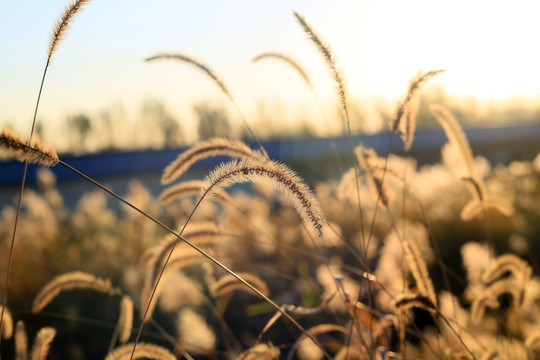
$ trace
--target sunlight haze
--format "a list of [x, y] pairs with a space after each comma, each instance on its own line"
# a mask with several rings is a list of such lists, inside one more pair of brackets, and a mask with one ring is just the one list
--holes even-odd
[[[188, 54], [199, 59], [220, 75], [249, 119], [257, 118], [262, 103], [283, 115], [283, 121], [294, 121], [298, 117], [312, 116], [317, 110], [309, 90], [293, 70], [281, 63], [267, 60], [252, 64], [251, 59], [262, 52], [273, 51], [284, 53], [296, 59], [307, 71], [328, 115], [334, 116], [337, 102], [331, 77], [320, 55], [295, 21], [292, 10], [302, 13], [325, 42], [330, 44], [346, 79], [351, 100], [382, 100], [392, 109], [405, 93], [408, 81], [419, 71], [443, 68], [447, 71], [433, 80], [454, 96], [473, 96], [482, 101], [518, 98], [537, 100], [540, 95], [540, 52], [535, 40], [540, 31], [539, 3], [534, 1], [457, 1], [451, 2], [427, 1], [282, 1], [264, 2], [242, 1], [213, 1], [197, 2], [162, 0], [121, 2], [97, 0], [89, 2], [75, 18], [53, 58], [48, 74], [38, 116], [51, 127], [60, 126], [67, 115], [82, 112], [94, 114], [118, 103], [125, 107], [128, 117], [135, 116], [143, 100], [151, 98], [162, 100], [183, 122], [187, 131], [192, 128], [193, 104], [207, 100], [223, 102], [232, 118], [237, 115], [217, 88], [201, 73], [184, 64], [166, 62], [144, 63], [143, 59], [159, 52], [172, 51]], [[28, 130], [44, 65], [51, 28], [67, 2], [62, 0], [3, 2], [0, 6], [0, 46], [3, 55], [0, 59], [0, 124], [10, 124], [20, 131]]]

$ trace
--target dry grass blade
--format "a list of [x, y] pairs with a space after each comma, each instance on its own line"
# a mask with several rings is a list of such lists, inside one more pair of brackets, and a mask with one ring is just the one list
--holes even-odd
[[60, 42], [63, 38], [67, 30], [69, 25], [73, 18], [89, 0], [76, 0], [78, 1], [70, 2], [61, 16], [58, 19], [51, 35], [49, 44], [48, 55], [48, 59], [50, 59], [57, 48]]
[[45, 327], [40, 329], [37, 334], [35, 339], [31, 354], [31, 360], [45, 360], [49, 351], [50, 345], [56, 334], [56, 329], [49, 327]]
[[293, 206], [300, 215], [303, 220], [309, 222], [321, 238], [323, 235], [323, 228], [326, 224], [322, 211], [318, 202], [307, 185], [291, 170], [283, 164], [270, 160], [260, 162], [253, 159], [245, 159], [238, 161], [233, 161], [223, 164], [210, 173], [205, 179], [206, 186], [203, 190], [203, 197], [210, 195], [214, 189], [232, 186], [237, 183], [248, 182], [258, 182], [269, 183], [285, 193]]
[[[223, 296], [232, 292], [239, 290], [248, 291], [248, 289], [242, 284], [237, 281], [237, 279], [229, 274], [226, 274], [217, 281], [211, 288], [211, 292], [217, 296]], [[267, 296], [269, 295], [268, 287], [264, 280], [250, 273], [242, 272], [236, 273], [245, 280], [251, 284]]]
[[51, 166], [56, 165], [59, 161], [57, 153], [53, 147], [49, 147], [41, 141], [38, 137], [34, 137], [34, 145], [27, 145], [20, 136], [16, 134], [8, 127], [4, 127], [0, 133], [0, 147], [8, 153], [12, 157], [21, 162], [36, 163], [45, 166]]
[[309, 77], [305, 71], [300, 65], [299, 63], [292, 59], [292, 58], [281, 53], [273, 52], [267, 52], [260, 54], [252, 59], [252, 62], [256, 62], [265, 59], [277, 59], [286, 63], [294, 69], [302, 78], [305, 82], [309, 88], [313, 90], [313, 86]]
[[[191, 196], [200, 196], [200, 192], [204, 185], [204, 183], [200, 180], [192, 180], [179, 183], [171, 186], [165, 189], [160, 195], [158, 200], [163, 204], [167, 204], [175, 200]], [[224, 204], [231, 203], [232, 201], [229, 195], [224, 191], [217, 190], [219, 191], [214, 192], [212, 198]]]
[[77, 271], [75, 272], [66, 273], [56, 277], [50, 282], [43, 287], [34, 300], [32, 311], [35, 312], [39, 312], [51, 302], [61, 291], [78, 288], [81, 289], [91, 289], [112, 295], [121, 293], [120, 291], [112, 286], [110, 280], [98, 278], [91, 274]]
[[28, 339], [23, 321], [19, 320], [16, 325], [15, 332], [15, 360], [28, 360]]
[[428, 297], [435, 306], [437, 302], [433, 284], [429, 275], [426, 264], [419, 249], [415, 243], [410, 241], [403, 241], [403, 248], [406, 261], [416, 282], [419, 294]]
[[129, 339], [132, 331], [133, 319], [133, 310], [134, 306], [132, 301], [130, 297], [126, 295], [122, 299], [120, 307], [120, 313], [118, 321], [119, 335], [119, 339], [120, 343], [125, 344]]
[[293, 14], [304, 31], [316, 46], [324, 59], [331, 72], [336, 85], [337, 90], [340, 101], [341, 107], [347, 123], [348, 125], [350, 123], [347, 102], [347, 91], [344, 78], [340, 71], [338, 70], [335, 57], [329, 45], [322, 41], [319, 36], [307, 21], [303, 15], [293, 11]]
[[163, 347], [156, 345], [142, 342], [137, 344], [136, 348], [133, 354], [132, 353], [135, 345], [134, 343], [130, 343], [117, 348], [108, 354], [105, 358], [105, 360], [118, 360], [141, 359], [141, 358], [157, 360], [177, 360], [176, 356], [167, 349]]
[[441, 69], [439, 70], [433, 70], [425, 72], [419, 72], [415, 78], [410, 81], [407, 94], [405, 98], [398, 107], [397, 113], [392, 126], [392, 132], [395, 133], [399, 129], [401, 130], [405, 146], [405, 151], [409, 150], [412, 144], [414, 136], [414, 132], [416, 127], [415, 114], [416, 116], [416, 102], [418, 91], [422, 85], [430, 79], [445, 71]]
[[260, 152], [253, 150], [243, 142], [221, 138], [213, 138], [209, 140], [200, 142], [182, 153], [170, 164], [165, 169], [160, 180], [162, 184], [168, 184], [174, 181], [188, 170], [191, 165], [198, 161], [209, 157], [222, 156], [226, 156], [234, 158], [247, 158], [251, 157], [263, 160], [267, 158]]

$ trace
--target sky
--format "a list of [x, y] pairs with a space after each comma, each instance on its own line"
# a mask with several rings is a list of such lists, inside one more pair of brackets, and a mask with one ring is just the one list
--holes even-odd
[[[292, 14], [293, 10], [303, 14], [324, 41], [331, 45], [346, 80], [351, 99], [381, 99], [395, 105], [404, 95], [409, 80], [420, 70], [445, 69], [445, 73], [435, 79], [450, 95], [475, 97], [481, 100], [500, 100], [508, 98], [540, 99], [540, 48], [537, 40], [540, 33], [540, 1], [444, 1], [422, 0], [246, 1], [91, 0], [76, 17], [53, 57], [46, 79], [38, 117], [50, 127], [60, 126], [68, 115], [82, 112], [95, 113], [120, 103], [134, 119], [142, 101], [151, 98], [160, 99], [186, 123], [193, 122], [192, 104], [208, 100], [227, 104], [227, 100], [211, 81], [193, 67], [173, 62], [144, 63], [142, 59], [160, 52], [173, 51], [193, 56], [205, 63], [223, 79], [248, 119], [255, 117], [263, 100], [288, 119], [315, 108], [312, 94], [293, 70], [282, 63], [269, 60], [251, 64], [252, 57], [267, 51], [281, 52], [297, 60], [307, 71], [322, 102], [328, 108], [337, 102], [332, 79], [320, 55], [299, 27]], [[0, 9], [0, 125], [9, 124], [22, 132], [29, 129], [47, 52], [52, 27], [68, 2], [63, 0], [28, 0], [24, 1], [1, 1]], [[314, 116], [312, 121], [317, 123], [321, 117]]]

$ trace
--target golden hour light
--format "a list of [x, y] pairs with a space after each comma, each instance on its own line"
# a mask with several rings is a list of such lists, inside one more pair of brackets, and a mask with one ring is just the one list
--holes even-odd
[[534, 359], [540, 356], [540, 80], [537, 36], [540, 32], [539, 5], [532, 1], [320, 1], [158, 1], [33, 0], [0, 4], [0, 220], [0, 356], [5, 359], [307, 360], [332, 359]]

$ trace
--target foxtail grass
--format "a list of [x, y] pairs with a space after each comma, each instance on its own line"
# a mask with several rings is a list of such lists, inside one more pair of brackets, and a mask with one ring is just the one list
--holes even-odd
[[45, 360], [49, 351], [51, 343], [56, 335], [56, 330], [51, 327], [44, 327], [38, 331], [37, 335], [36, 335], [31, 353], [31, 360]]
[[262, 161], [268, 158], [257, 151], [253, 150], [243, 142], [221, 138], [213, 138], [209, 140], [200, 142], [183, 152], [172, 162], [166, 167], [162, 174], [161, 183], [165, 185], [171, 183], [183, 174], [196, 162], [209, 157], [222, 156], [226, 156], [240, 159], [253, 157]]
[[419, 72], [415, 78], [411, 80], [405, 99], [399, 104], [394, 121], [392, 125], [392, 133], [396, 133], [398, 129], [401, 131], [404, 144], [405, 151], [410, 150], [414, 138], [414, 134], [416, 127], [416, 106], [415, 101], [418, 97], [418, 92], [422, 84], [423, 84], [435, 76], [445, 71], [441, 69], [439, 70], [433, 70], [425, 72]]
[[402, 244], [406, 260], [410, 270], [416, 282], [416, 285], [418, 289], [418, 293], [430, 299], [433, 304], [437, 304], [434, 287], [428, 272], [427, 267], [419, 248], [413, 241], [404, 241]]
[[45, 285], [35, 298], [33, 303], [32, 310], [34, 312], [38, 312], [45, 308], [47, 305], [63, 291], [73, 289], [90, 289], [112, 295], [120, 294], [120, 290], [113, 287], [109, 279], [98, 278], [91, 274], [78, 271], [75, 271], [57, 276], [51, 281]]
[[308, 87], [313, 90], [314, 89], [311, 81], [307, 73], [300, 64], [289, 56], [281, 53], [275, 52], [266, 52], [258, 55], [252, 59], [252, 62], [257, 62], [264, 59], [276, 59], [281, 61], [287, 64], [295, 70], [300, 76]]
[[1, 337], [6, 340], [11, 338], [13, 335], [14, 327], [13, 322], [13, 318], [10, 311], [6, 308], [7, 309], [1, 308], [4, 313], [4, 325], [2, 329]]
[[140, 343], [136, 344], [132, 343], [128, 343], [115, 349], [106, 356], [104, 360], [121, 360], [140, 359], [142, 358], [156, 360], [175, 360], [178, 358], [167, 349], [161, 346], [153, 344], [145, 343]]
[[28, 339], [23, 320], [19, 320], [16, 325], [15, 330], [15, 334], [14, 338], [15, 342], [15, 360], [27, 360], [28, 356]]
[[58, 156], [54, 148], [48, 146], [40, 140], [40, 138], [36, 136], [34, 138], [33, 145], [28, 145], [29, 142], [25, 143], [19, 135], [15, 133], [8, 127], [4, 127], [0, 133], [0, 148], [6, 151], [8, 155], [14, 158], [19, 162], [37, 164], [49, 167], [55, 165], [59, 162]]
[[120, 310], [120, 314], [118, 320], [118, 327], [119, 339], [120, 343], [125, 344], [129, 339], [132, 331], [133, 321], [133, 310], [134, 306], [130, 296], [124, 295], [121, 301]]
[[323, 235], [323, 229], [326, 223], [318, 202], [307, 185], [293, 171], [283, 164], [274, 161], [268, 160], [264, 162], [260, 162], [253, 159], [246, 159], [238, 161], [232, 161], [221, 165], [209, 174], [205, 180], [205, 187], [202, 189], [203, 197], [210, 196], [215, 189], [228, 187], [238, 183], [247, 182], [258, 182], [269, 183], [285, 193], [293, 206], [302, 219], [310, 224], [321, 238]]
[[336, 86], [336, 88], [340, 102], [341, 108], [347, 124], [349, 127], [350, 120], [347, 102], [347, 96], [348, 92], [346, 86], [344, 76], [338, 68], [336, 59], [329, 45], [322, 40], [321, 38], [308, 22], [303, 15], [293, 11], [293, 14], [300, 26], [317, 48], [329, 68]]

